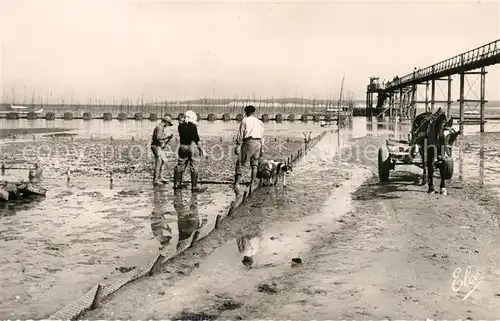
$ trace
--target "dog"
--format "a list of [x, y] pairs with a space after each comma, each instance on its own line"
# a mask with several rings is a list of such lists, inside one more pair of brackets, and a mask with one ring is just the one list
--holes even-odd
[[284, 163], [272, 160], [262, 160], [262, 158], [259, 162], [257, 174], [257, 179], [260, 179], [260, 186], [275, 186], [277, 183], [279, 178], [282, 177], [283, 186], [286, 186], [286, 181], [285, 176], [291, 174], [292, 170], [291, 166]]

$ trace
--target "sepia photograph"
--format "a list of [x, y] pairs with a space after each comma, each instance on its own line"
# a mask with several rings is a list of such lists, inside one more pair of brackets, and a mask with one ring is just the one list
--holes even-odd
[[500, 0], [363, 0], [285, 1], [0, 0], [0, 320], [455, 320], [500, 320]]

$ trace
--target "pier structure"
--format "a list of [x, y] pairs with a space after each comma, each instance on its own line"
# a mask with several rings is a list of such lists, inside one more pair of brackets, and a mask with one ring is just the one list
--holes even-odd
[[[415, 117], [417, 104], [425, 104], [425, 111], [434, 112], [437, 103], [446, 105], [447, 116], [459, 120], [460, 131], [467, 124], [480, 124], [480, 132], [484, 132], [484, 125], [487, 120], [500, 120], [500, 117], [486, 117], [485, 113], [486, 97], [485, 87], [487, 71], [486, 67], [500, 63], [500, 38], [489, 43], [421, 69], [414, 68], [413, 72], [401, 77], [396, 76], [390, 82], [380, 84], [377, 77], [371, 77], [367, 89], [366, 100], [367, 116], [388, 116], [392, 118], [397, 117], [401, 120], [411, 120]], [[459, 77], [459, 92], [457, 101], [460, 107], [459, 115], [452, 115], [451, 106], [453, 102], [452, 84], [454, 75]], [[439, 100], [436, 96], [436, 89], [440, 90], [445, 98]], [[375, 95], [378, 103], [374, 107]], [[474, 86], [479, 81], [479, 88]], [[470, 78], [476, 79], [470, 82]]]

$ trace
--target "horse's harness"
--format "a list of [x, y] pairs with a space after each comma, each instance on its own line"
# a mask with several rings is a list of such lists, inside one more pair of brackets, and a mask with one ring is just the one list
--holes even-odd
[[[432, 130], [433, 130], [432, 126], [435, 122], [439, 115], [434, 114], [428, 119], [424, 119], [417, 129], [412, 131], [412, 140], [410, 145], [415, 145], [421, 139], [427, 136], [428, 137], [432, 136]], [[448, 143], [447, 136], [441, 133], [436, 133], [436, 142], [440, 145], [444, 147], [444, 151], [447, 156], [451, 156], [451, 152], [452, 148]], [[448, 136], [457, 133], [453, 127], [447, 127], [446, 124], [442, 131], [448, 131], [451, 133]], [[438, 149], [438, 155], [436, 155], [438, 163], [442, 161], [442, 156]], [[427, 126], [426, 131], [422, 130], [423, 126]]]
[[[412, 131], [412, 141], [409, 145], [414, 145], [420, 138], [424, 138], [425, 136], [429, 136], [431, 130], [431, 126], [436, 118], [438, 118], [434, 115], [430, 115], [432, 116], [428, 119], [423, 119], [422, 122], [417, 129], [413, 130]], [[421, 130], [426, 124], [427, 128], [425, 131]]]

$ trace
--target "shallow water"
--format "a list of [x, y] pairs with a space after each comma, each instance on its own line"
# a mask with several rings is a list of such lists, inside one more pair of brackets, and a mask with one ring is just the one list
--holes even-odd
[[[216, 215], [225, 210], [234, 196], [228, 186], [215, 186], [207, 193], [192, 199], [190, 192], [185, 192], [180, 196], [174, 196], [170, 187], [165, 190], [153, 190], [148, 183], [118, 179], [111, 188], [108, 180], [84, 178], [73, 179], [67, 187], [65, 177], [48, 179], [44, 183], [48, 189], [47, 197], [30, 203], [4, 204], [0, 214], [0, 251], [4, 254], [0, 260], [0, 281], [3, 289], [0, 293], [0, 318], [25, 317], [43, 317], [77, 298], [94, 285], [105, 278], [112, 279], [121, 273], [114, 268], [140, 266], [146, 263], [160, 251], [167, 254], [188, 245], [197, 229], [202, 236], [208, 234], [214, 228]], [[497, 139], [473, 139], [468, 143], [457, 147], [454, 153], [456, 159], [454, 179], [463, 179], [477, 181], [478, 187], [483, 186], [498, 190], [500, 163], [496, 156], [499, 144]], [[365, 118], [355, 118], [352, 128], [330, 135], [316, 148], [317, 152], [307, 156], [310, 163], [295, 168], [293, 175], [299, 177], [307, 176], [312, 169], [325, 169], [324, 165], [335, 161], [335, 151], [350, 146], [351, 140], [368, 134], [385, 136], [394, 134], [394, 127], [386, 123], [368, 123]], [[37, 122], [52, 123], [56, 128], [61, 126], [60, 122], [70, 124], [81, 124], [83, 128], [76, 128], [78, 134], [87, 137], [96, 133], [124, 138], [126, 134], [148, 137], [155, 123], [147, 121], [105, 122], [96, 119], [90, 122], [57, 120], [53, 122], [38, 119], [34, 127], [42, 126]], [[322, 128], [316, 123], [275, 124], [270, 122], [266, 127], [267, 135], [288, 135], [300, 137], [306, 129], [314, 134], [327, 130], [334, 130], [335, 126]], [[235, 123], [201, 123], [211, 135], [234, 133]], [[332, 182], [326, 182], [320, 174], [314, 181], [317, 186], [325, 186]], [[466, 133], [472, 134], [478, 126], [466, 127]], [[399, 127], [398, 132], [404, 133], [405, 127]], [[481, 142], [485, 152], [480, 154]], [[483, 163], [479, 156], [485, 154]], [[27, 120], [15, 120], [19, 124]], [[140, 126], [135, 129], [127, 126]], [[140, 124], [147, 125], [144, 129]]]
[[222, 212], [233, 198], [232, 189], [223, 186], [210, 190], [193, 202], [190, 193], [184, 192], [184, 197], [174, 197], [171, 186], [153, 190], [150, 185], [123, 181], [112, 187], [99, 180], [74, 180], [69, 187], [61, 186], [60, 181], [48, 180], [45, 184], [48, 188], [47, 197], [30, 203], [4, 205], [0, 227], [1, 242], [0, 275], [2, 287], [0, 294], [0, 317], [11, 318], [10, 312], [24, 310], [25, 315], [42, 317], [41, 312], [49, 313], [76, 298], [105, 277], [112, 278], [120, 274], [115, 268], [142, 266], [158, 253], [160, 244], [154, 237], [151, 228], [158, 215], [170, 222], [173, 238], [162, 251], [166, 254], [176, 250], [178, 236], [177, 216], [182, 217], [186, 205], [191, 214], [200, 213], [199, 222], [215, 222], [215, 217]]
[[[140, 139], [149, 139], [154, 128], [159, 122], [157, 121], [143, 120], [139, 121], [131, 120], [120, 121], [115, 119], [110, 121], [106, 121], [99, 119], [94, 119], [89, 121], [85, 121], [80, 119], [68, 120], [57, 119], [53, 121], [47, 121], [44, 119], [31, 120], [23, 119], [14, 120], [0, 119], [0, 128], [64, 128], [78, 133], [80, 138], [107, 138], [112, 137], [116, 139], [129, 139], [133, 137]], [[266, 136], [280, 136], [284, 135], [304, 138], [302, 132], [307, 131], [311, 131], [313, 136], [322, 132], [323, 128], [316, 122], [311, 122], [304, 123], [299, 121], [278, 123], [270, 121], [264, 124]], [[230, 137], [235, 136], [240, 122], [234, 121], [227, 122], [219, 121], [210, 122], [206, 121], [200, 121], [199, 132], [201, 136], [217, 136]], [[176, 133], [177, 129], [175, 125], [171, 130]], [[173, 124], [178, 124], [175, 120]]]

